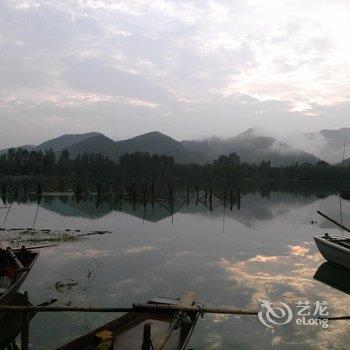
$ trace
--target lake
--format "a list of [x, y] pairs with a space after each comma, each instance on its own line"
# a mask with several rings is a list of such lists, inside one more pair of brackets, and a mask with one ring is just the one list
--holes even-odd
[[[171, 210], [168, 202], [133, 203], [114, 200], [98, 200], [95, 196], [76, 202], [72, 196], [43, 196], [39, 206], [35, 199], [13, 202], [9, 211], [9, 204], [0, 201], [0, 226], [6, 229], [32, 227], [34, 222], [36, 229], [48, 229], [67, 234], [81, 234], [96, 230], [111, 231], [102, 235], [81, 236], [81, 239], [59, 242], [57, 247], [42, 249], [39, 258], [21, 289], [28, 291], [31, 303], [38, 304], [52, 298], [58, 298], [56, 305], [89, 306], [128, 306], [136, 302], [144, 302], [157, 296], [178, 297], [186, 290], [197, 291], [198, 300], [214, 306], [233, 306], [246, 309], [259, 309], [259, 299], [286, 303], [295, 311], [297, 301], [326, 301], [331, 315], [350, 315], [350, 298], [342, 289], [350, 287], [350, 279], [339, 278], [343, 287], [337, 287], [337, 271], [327, 275], [327, 266], [323, 266], [325, 281], [321, 282], [313, 277], [324, 261], [313, 242], [313, 236], [327, 232], [339, 235], [339, 230], [315, 213], [320, 210], [339, 220], [339, 197], [333, 194], [293, 193], [272, 191], [265, 195], [254, 193], [242, 193], [240, 208], [227, 206], [218, 201], [214, 202], [212, 211], [201, 201], [176, 200]], [[349, 321], [332, 321], [326, 330], [318, 325], [298, 325], [293, 321], [289, 324], [268, 328], [260, 323], [256, 316], [224, 316], [206, 315], [198, 323], [190, 343], [190, 349], [347, 349], [350, 341]], [[116, 315], [106, 314], [66, 313], [54, 314], [42, 313], [35, 316], [30, 325], [30, 340], [33, 349], [52, 349], [112, 319]], [[18, 244], [35, 239], [36, 235], [5, 230], [0, 232], [2, 241], [15, 239]], [[350, 224], [350, 202], [342, 201], [344, 223]]]

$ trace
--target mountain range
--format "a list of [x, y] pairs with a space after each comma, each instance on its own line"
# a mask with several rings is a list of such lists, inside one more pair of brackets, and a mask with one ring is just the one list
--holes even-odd
[[[71, 157], [75, 157], [79, 154], [86, 153], [101, 153], [117, 161], [121, 155], [138, 151], [173, 156], [175, 161], [179, 163], [196, 163], [201, 164], [210, 163], [221, 154], [227, 155], [234, 152], [240, 156], [241, 160], [250, 163], [259, 163], [264, 160], [270, 160], [273, 166], [307, 162], [314, 163], [322, 159], [335, 163], [342, 157], [344, 146], [344, 139], [350, 139], [350, 129], [343, 129], [338, 130], [322, 130], [318, 132], [301, 135], [302, 142], [298, 143], [304, 148], [294, 147], [287, 143], [278, 140], [270, 136], [265, 136], [254, 129], [250, 129], [236, 136], [226, 139], [215, 137], [199, 140], [191, 140], [179, 141], [157, 131], [147, 133], [125, 140], [115, 141], [100, 133], [94, 132], [79, 134], [67, 134], [46, 141], [38, 145], [25, 145], [21, 147], [30, 150], [43, 151], [51, 149], [58, 155], [64, 150], [69, 151]], [[6, 148], [0, 151], [0, 155], [7, 152]], [[350, 164], [350, 158], [345, 160], [345, 164]]]
[[350, 128], [342, 128], [337, 130], [331, 130], [325, 129], [318, 132], [310, 133], [306, 133], [302, 135], [301, 146], [307, 151], [315, 153], [319, 157], [325, 160], [330, 163], [341, 163], [344, 155], [345, 163], [350, 164], [350, 154], [349, 150], [350, 142]]
[[[87, 153], [100, 153], [114, 160], [118, 160], [120, 156], [126, 153], [133, 153], [138, 151], [173, 156], [175, 161], [179, 163], [198, 163], [202, 164], [207, 162], [206, 156], [198, 152], [187, 149], [182, 143], [170, 137], [159, 132], [155, 131], [137, 136], [133, 138], [119, 141], [115, 141], [100, 133], [94, 132], [82, 134], [67, 134], [44, 142], [37, 146], [21, 146], [20, 148], [37, 151], [53, 150], [58, 156], [62, 151], [67, 150], [72, 158], [76, 157], [78, 154]], [[0, 150], [0, 154], [6, 153], [8, 149]]]
[[279, 141], [272, 137], [264, 136], [259, 134], [253, 129], [249, 129], [235, 137], [224, 139], [216, 137], [200, 141], [183, 141], [182, 144], [189, 149], [206, 154], [207, 158], [212, 161], [222, 154], [226, 155], [235, 152], [240, 156], [241, 160], [250, 163], [259, 163], [264, 160], [270, 160], [273, 165], [277, 166], [281, 165], [292, 164], [296, 162], [301, 163], [307, 162], [311, 163], [315, 163], [321, 159], [298, 148], [294, 148], [285, 143]]

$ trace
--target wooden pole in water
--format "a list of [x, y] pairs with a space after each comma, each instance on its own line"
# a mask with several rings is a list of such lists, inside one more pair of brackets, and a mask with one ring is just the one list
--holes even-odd
[[143, 197], [144, 201], [144, 205], [146, 205], [147, 191], [147, 181], [145, 178], [144, 189], [144, 193], [143, 191], [144, 199]]
[[239, 188], [237, 192], [238, 197], [237, 204], [237, 209], [240, 210], [241, 204], [241, 191]]
[[6, 183], [4, 182], [3, 181], [1, 188], [1, 194], [4, 196], [6, 196], [7, 191], [6, 187]]
[[172, 193], [173, 193], [171, 184], [169, 182], [168, 186], [169, 190], [168, 203], [171, 204], [172, 200]]
[[213, 191], [211, 185], [210, 186], [209, 199], [209, 203], [210, 211], [212, 211], [212, 201]]
[[[29, 327], [30, 315], [28, 311], [22, 313], [22, 320], [21, 339], [21, 350], [28, 350], [29, 344]], [[28, 296], [28, 292], [26, 291], [25, 290], [24, 295], [26, 305], [29, 305]]]
[[120, 182], [119, 187], [119, 197], [121, 201], [122, 198], [122, 182]]
[[190, 198], [189, 194], [190, 190], [189, 189], [189, 185], [187, 185], [187, 205], [189, 205]]
[[36, 193], [39, 198], [42, 194], [42, 185], [40, 182], [37, 187], [37, 193]]
[[155, 179], [153, 176], [151, 187], [151, 192], [152, 198], [154, 195], [154, 191], [155, 183]]

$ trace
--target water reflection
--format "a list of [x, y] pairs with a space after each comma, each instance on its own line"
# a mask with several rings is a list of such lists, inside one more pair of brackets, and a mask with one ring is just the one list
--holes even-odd
[[[78, 229], [82, 232], [96, 230], [110, 230], [111, 234], [100, 236], [92, 236], [82, 241], [64, 242], [57, 247], [46, 249], [42, 251], [23, 288], [29, 290], [35, 302], [55, 297], [60, 305], [101, 306], [125, 306], [137, 302], [143, 302], [157, 296], [176, 297], [186, 290], [196, 290], [199, 300], [214, 305], [232, 305], [243, 308], [257, 307], [259, 298], [293, 303], [298, 300], [325, 300], [329, 302], [331, 313], [345, 314], [350, 305], [349, 296], [312, 278], [323, 260], [313, 243], [313, 235], [324, 233], [323, 220], [315, 215], [317, 209], [328, 213], [339, 206], [339, 198], [333, 195], [320, 198], [316, 195], [270, 192], [269, 197], [251, 193], [242, 195], [241, 208], [225, 206], [225, 231], [223, 235], [223, 204], [218, 202], [211, 212], [203, 203], [177, 201], [174, 205], [174, 211], [172, 215], [167, 210], [169, 203], [146, 203], [146, 213], [143, 201], [137, 203], [112, 200], [103, 200], [97, 205], [95, 197], [78, 203], [71, 197], [62, 198], [54, 196], [47, 199], [43, 196], [37, 218], [36, 226], [54, 228], [58, 230]], [[194, 348], [217, 349], [246, 348], [267, 349], [273, 346], [278, 349], [312, 349], [347, 348], [349, 341], [348, 322], [333, 323], [327, 331], [316, 327], [285, 326], [271, 331], [264, 328], [255, 318], [206, 316], [197, 326], [190, 346]], [[62, 344], [110, 320], [116, 315], [54, 314], [39, 314], [31, 322], [31, 338], [36, 349], [49, 349]], [[24, 203], [13, 203], [6, 222], [6, 228], [32, 224], [37, 202], [28, 201]], [[344, 203], [344, 223], [350, 222], [350, 203]], [[330, 227], [327, 231], [335, 233], [336, 228]], [[73, 286], [64, 288], [67, 283]]]
[[[239, 208], [236, 200], [231, 207], [229, 202], [222, 199], [214, 198], [211, 210], [208, 202], [192, 200], [175, 200], [170, 203], [166, 200], [155, 200], [149, 201], [120, 199], [105, 197], [87, 196], [77, 201], [74, 196], [43, 196], [39, 204], [40, 207], [56, 213], [62, 216], [87, 218], [92, 219], [97, 219], [107, 215], [112, 212], [119, 212], [128, 214], [146, 221], [154, 222], [158, 222], [166, 218], [173, 216], [178, 213], [190, 214], [209, 215], [213, 217], [220, 217], [224, 214], [230, 217], [233, 217], [245, 225], [250, 226], [255, 222], [273, 219], [275, 217], [286, 213], [294, 208], [307, 205], [313, 203], [318, 198], [314, 196], [303, 197], [297, 194], [272, 193], [269, 197], [262, 196], [255, 194], [249, 194], [242, 196]], [[35, 198], [28, 198], [27, 204], [36, 202]]]
[[343, 293], [350, 294], [350, 270], [347, 269], [339, 265], [334, 264], [329, 262], [324, 262], [317, 270], [313, 278], [331, 287], [343, 292]]

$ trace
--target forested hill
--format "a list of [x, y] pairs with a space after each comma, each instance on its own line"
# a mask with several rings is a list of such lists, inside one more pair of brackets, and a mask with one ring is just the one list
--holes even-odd
[[293, 148], [285, 143], [280, 142], [274, 138], [260, 135], [253, 129], [249, 129], [235, 137], [226, 139], [219, 138], [215, 137], [198, 141], [182, 141], [183, 145], [189, 149], [206, 154], [210, 161], [212, 161], [221, 155], [227, 155], [233, 152], [238, 154], [240, 156], [241, 160], [250, 163], [260, 163], [261, 161], [268, 160], [275, 166], [285, 165], [304, 162], [313, 163], [320, 161], [320, 158], [317, 157], [300, 149]]
[[[238, 154], [242, 161], [250, 163], [259, 163], [264, 160], [270, 161], [273, 166], [285, 165], [297, 163], [316, 163], [320, 159], [307, 152], [291, 147], [285, 143], [280, 142], [273, 138], [257, 134], [254, 130], [250, 129], [244, 133], [229, 139], [223, 139], [215, 138], [199, 141], [184, 141], [180, 142], [168, 136], [156, 131], [144, 134], [125, 140], [115, 141], [100, 133], [95, 132], [82, 134], [67, 134], [47, 141], [37, 146], [23, 146], [24, 149], [40, 151], [47, 151], [52, 149], [57, 157], [66, 149], [69, 153], [71, 158], [87, 153], [99, 153], [113, 160], [117, 161], [122, 154], [137, 152], [147, 152], [151, 154], [156, 154], [170, 156], [174, 158], [175, 162], [182, 164], [194, 163], [204, 165], [202, 164], [210, 163], [220, 155], [228, 155], [232, 153]], [[6, 153], [7, 149], [0, 153]]]
[[222, 178], [249, 179], [277, 179], [300, 180], [322, 180], [329, 181], [350, 180], [350, 167], [344, 167], [337, 165], [330, 165], [322, 160], [315, 164], [305, 163], [285, 166], [273, 167], [269, 161], [263, 161], [258, 164], [250, 164], [241, 161], [239, 156], [233, 153], [228, 156], [222, 155], [211, 163], [205, 165], [193, 164], [180, 164], [175, 162], [173, 157], [162, 155], [138, 152], [122, 155], [118, 162], [98, 153], [83, 154], [71, 159], [68, 151], [64, 150], [57, 159], [53, 150], [43, 152], [39, 151], [31, 151], [20, 149], [12, 149], [0, 156], [0, 176], [19, 175], [26, 175], [35, 176], [40, 175], [72, 177], [76, 179], [91, 178], [97, 178], [114, 179], [120, 177], [151, 177]]

